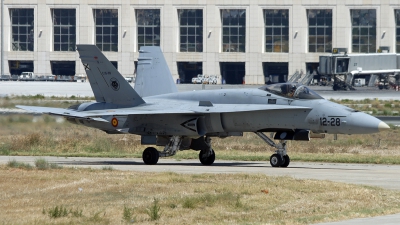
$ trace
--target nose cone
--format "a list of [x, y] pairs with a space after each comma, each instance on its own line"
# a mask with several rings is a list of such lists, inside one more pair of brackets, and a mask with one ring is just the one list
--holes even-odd
[[390, 127], [384, 122], [380, 122], [378, 126], [379, 131], [382, 131], [390, 129]]
[[384, 122], [370, 115], [360, 112], [354, 112], [348, 117], [347, 124], [348, 128], [351, 134], [362, 134], [375, 133], [386, 130], [390, 129], [390, 127]]

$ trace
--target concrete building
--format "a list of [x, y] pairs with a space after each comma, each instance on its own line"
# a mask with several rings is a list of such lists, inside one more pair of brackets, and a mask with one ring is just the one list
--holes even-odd
[[335, 1], [321, 0], [230, 0], [115, 0], [111, 1], [99, 0], [4, 0], [4, 38], [4, 74], [19, 74], [24, 71], [31, 71], [39, 75], [77, 75], [86, 73], [75, 50], [75, 44], [96, 44], [115, 65], [124, 76], [133, 76], [140, 46], [147, 45], [158, 45], [162, 48], [174, 78], [186, 83], [190, 82], [192, 77], [198, 74], [211, 75], [218, 75], [221, 82], [231, 83], [262, 84], [266, 82], [284, 82], [296, 71], [316, 73], [320, 54], [331, 54], [332, 47], [347, 48], [349, 53], [365, 53], [376, 52], [379, 46], [388, 46], [391, 52], [400, 52], [400, 0], [339, 0]]

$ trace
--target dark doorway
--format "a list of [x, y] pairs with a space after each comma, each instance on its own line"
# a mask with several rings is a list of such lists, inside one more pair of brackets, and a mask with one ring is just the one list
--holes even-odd
[[180, 83], [191, 83], [193, 77], [195, 77], [199, 74], [203, 74], [202, 67], [202, 62], [177, 62], [179, 78], [180, 79]]
[[75, 69], [75, 61], [51, 61], [51, 66], [52, 74], [54, 75], [58, 75], [73, 76], [76, 74]]
[[9, 71], [11, 75], [21, 75], [22, 72], [34, 72], [34, 66], [33, 61], [26, 61], [10, 60], [9, 63]]
[[263, 65], [263, 70], [266, 84], [279, 83], [283, 83], [287, 81], [288, 79], [288, 63], [286, 62], [264, 62]]
[[244, 84], [245, 78], [245, 62], [220, 62], [220, 67], [222, 78], [222, 83], [229, 84]]

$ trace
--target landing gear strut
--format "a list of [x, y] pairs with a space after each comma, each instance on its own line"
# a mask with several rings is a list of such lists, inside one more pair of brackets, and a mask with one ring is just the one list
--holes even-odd
[[290, 160], [289, 156], [287, 155], [286, 146], [287, 141], [285, 140], [281, 140], [280, 143], [276, 144], [274, 141], [267, 137], [264, 133], [260, 132], [255, 132], [255, 134], [265, 141], [268, 144], [272, 147], [276, 148], [275, 154], [273, 154], [270, 158], [270, 163], [272, 167], [288, 167]]

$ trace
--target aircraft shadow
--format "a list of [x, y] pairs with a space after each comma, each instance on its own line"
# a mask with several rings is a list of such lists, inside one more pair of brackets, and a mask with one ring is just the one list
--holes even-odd
[[[261, 165], [260, 162], [215, 162], [214, 164], [208, 167], [230, 167], [259, 168], [282, 169], [296, 169], [319, 170], [328, 170], [359, 171], [363, 171], [368, 169], [362, 169], [356, 168], [358, 169], [347, 168], [323, 167], [297, 166], [293, 167], [289, 166], [288, 168], [273, 168], [267, 163]], [[111, 165], [120, 166], [118, 165], [127, 166], [135, 166], [144, 165], [144, 162], [124, 161], [110, 161], [104, 160], [106, 161], [57, 161], [56, 164], [67, 165], [78, 165], [82, 166], [84, 165], [91, 166], [89, 165], [96, 166], [113, 166]], [[205, 166], [200, 163], [186, 162], [180, 162], [166, 163], [160, 162], [155, 165], [147, 165], [150, 166], [185, 166], [189, 167], [198, 166]]]

